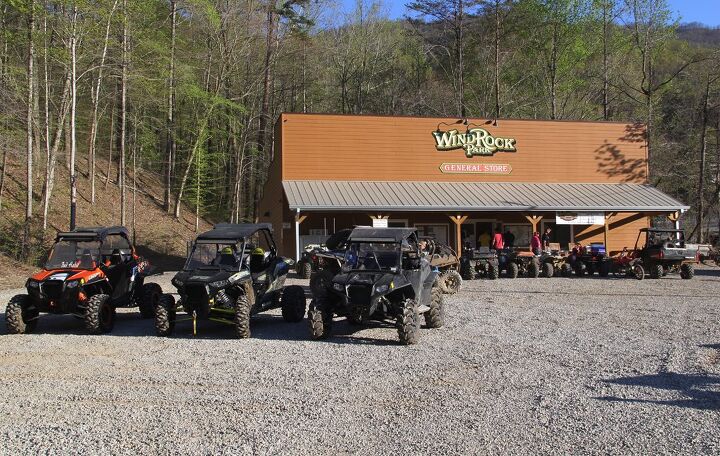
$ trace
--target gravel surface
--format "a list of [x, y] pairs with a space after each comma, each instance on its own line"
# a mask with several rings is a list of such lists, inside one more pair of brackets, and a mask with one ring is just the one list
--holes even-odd
[[[306, 323], [286, 324], [276, 312], [253, 319], [253, 340], [233, 340], [232, 329], [212, 322], [199, 325], [200, 336], [192, 339], [188, 322], [179, 324], [174, 338], [155, 338], [152, 320], [141, 320], [135, 311], [122, 311], [111, 336], [87, 336], [73, 317], [55, 316], [42, 319], [35, 336], [0, 335], [0, 454], [40, 453], [127, 454], [171, 453], [190, 454], [555, 454], [560, 453], [719, 454], [720, 448], [720, 348], [719, 314], [720, 270], [700, 270], [695, 280], [569, 279], [478, 280], [468, 283], [460, 294], [446, 298], [446, 328], [422, 331], [418, 346], [397, 346], [395, 328], [378, 326], [359, 330], [344, 323], [334, 325], [335, 337], [323, 342], [309, 341]], [[168, 290], [170, 273], [158, 280]], [[4, 318], [0, 317], [0, 334], [6, 334]], [[3, 303], [12, 292], [0, 292]]]

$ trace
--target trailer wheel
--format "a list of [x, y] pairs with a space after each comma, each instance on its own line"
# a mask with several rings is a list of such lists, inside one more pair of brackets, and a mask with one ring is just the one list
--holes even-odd
[[159, 299], [154, 309], [155, 319], [155, 326], [157, 335], [161, 337], [167, 337], [171, 336], [174, 330], [176, 317], [176, 306], [174, 297], [170, 294], [162, 294]]
[[632, 273], [634, 277], [638, 280], [643, 280], [645, 276], [645, 272], [643, 267], [639, 264], [635, 264], [632, 268]]
[[407, 297], [402, 303], [401, 310], [397, 316], [396, 320], [396, 324], [400, 343], [404, 345], [409, 345], [417, 343], [417, 335], [419, 324], [419, 318], [416, 300]]
[[542, 264], [542, 276], [546, 278], [551, 278], [553, 277], [555, 272], [552, 264], [548, 262], [546, 262]]
[[518, 264], [514, 262], [510, 262], [507, 267], [506, 274], [507, 278], [515, 279], [518, 277], [519, 273], [519, 269]]
[[680, 270], [681, 268], [680, 275], [682, 279], [684, 279], [688, 280], [693, 278], [695, 274], [695, 269], [693, 264], [682, 264]]
[[653, 279], [659, 279], [662, 277], [664, 269], [662, 265], [663, 264], [657, 263], [650, 265], [650, 277]]
[[306, 309], [306, 303], [305, 294], [303, 288], [296, 285], [287, 286], [283, 289], [281, 301], [281, 306], [283, 319], [287, 322], [296, 323], [301, 321], [304, 317]]
[[29, 295], [21, 294], [23, 295], [17, 295], [11, 298], [6, 308], [5, 318], [9, 334], [29, 334], [35, 330], [39, 313], [35, 307], [31, 308]]
[[443, 292], [447, 294], [453, 294], [457, 293], [460, 289], [462, 285], [463, 280], [459, 272], [455, 270], [450, 270], [443, 273], [438, 280], [438, 284]]

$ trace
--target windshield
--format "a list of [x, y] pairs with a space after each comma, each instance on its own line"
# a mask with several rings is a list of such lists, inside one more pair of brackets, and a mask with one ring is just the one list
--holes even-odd
[[399, 266], [400, 250], [400, 244], [396, 243], [375, 243], [355, 242], [350, 245], [346, 253], [344, 267], [347, 270], [390, 270]]
[[54, 246], [45, 265], [45, 269], [75, 268], [78, 269], [94, 269], [101, 259], [100, 252], [100, 241], [59, 240]]
[[684, 244], [684, 235], [682, 231], [661, 231], [657, 232], [653, 231], [649, 231], [647, 235], [647, 245], [677, 244], [679, 245]]
[[233, 270], [239, 270], [241, 263], [240, 252], [235, 244], [221, 243], [196, 243], [190, 256], [187, 261], [185, 268], [187, 270], [202, 268], [217, 268]]

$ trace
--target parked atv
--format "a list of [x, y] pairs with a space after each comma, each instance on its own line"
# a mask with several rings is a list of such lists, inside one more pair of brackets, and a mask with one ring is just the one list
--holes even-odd
[[311, 277], [312, 273], [318, 270], [318, 254], [326, 252], [328, 250], [322, 245], [318, 245], [310, 244], [305, 247], [298, 262], [295, 265], [295, 270], [299, 278], [304, 279], [308, 279]]
[[486, 247], [481, 247], [478, 249], [469, 248], [464, 251], [460, 261], [460, 275], [463, 280], [473, 280], [478, 276], [487, 278], [491, 280], [495, 280], [499, 277], [500, 267], [497, 252]]
[[333, 278], [331, 292], [323, 296], [316, 296], [311, 303], [308, 315], [311, 336], [315, 339], [325, 338], [330, 335], [334, 315], [346, 316], [353, 323], [360, 324], [368, 320], [393, 321], [396, 325], [400, 342], [407, 345], [417, 343], [420, 315], [424, 315], [427, 327], [436, 328], [443, 326], [443, 296], [439, 287], [434, 286], [437, 273], [432, 271], [429, 261], [421, 255], [416, 230], [409, 228], [384, 228], [358, 227], [353, 230], [348, 240], [349, 246], [341, 272]]
[[567, 258], [567, 262], [570, 264], [573, 271], [578, 278], [587, 275], [593, 276], [596, 272], [600, 277], [607, 277], [612, 270], [612, 259], [607, 255], [605, 246], [601, 243], [592, 243], [591, 245], [585, 246], [580, 243], [576, 243]]
[[70, 314], [84, 321], [85, 329], [92, 334], [107, 333], [113, 329], [117, 307], [139, 307], [142, 318], [152, 318], [155, 304], [159, 301], [162, 290], [154, 283], [144, 284], [144, 279], [152, 272], [149, 262], [139, 257], [130, 241], [127, 229], [123, 227], [99, 227], [95, 228], [80, 228], [70, 232], [59, 232], [43, 270], [32, 276], [26, 283], [27, 294], [15, 295], [8, 304], [6, 311], [6, 321], [9, 332], [13, 334], [31, 333], [35, 328], [41, 313]]
[[422, 239], [421, 244], [425, 243], [425, 250], [427, 253], [431, 267], [439, 273], [438, 278], [438, 285], [444, 294], [454, 294], [458, 292], [462, 285], [462, 277], [459, 271], [460, 267], [460, 261], [456, 253], [452, 248], [445, 244], [441, 244], [432, 239]]
[[[196, 331], [197, 320], [209, 320], [235, 325], [237, 338], [250, 338], [250, 316], [275, 308], [281, 308], [284, 320], [288, 322], [300, 322], [304, 317], [306, 306], [304, 290], [299, 286], [283, 286], [293, 260], [278, 256], [272, 234], [270, 224], [218, 224], [210, 231], [200, 234], [193, 243], [191, 251], [182, 270], [171, 280], [181, 297], [178, 305], [171, 294], [163, 294], [155, 310], [156, 331], [159, 336], [171, 336], [177, 321], [192, 321], [194, 335]], [[177, 319], [177, 310], [183, 310], [189, 317]]]
[[505, 249], [500, 251], [498, 257], [500, 266], [500, 270], [505, 272], [507, 278], [516, 278], [519, 276], [524, 276], [532, 278], [538, 278], [540, 274], [541, 269], [539, 257], [535, 256], [532, 252], [527, 252], [523, 251], [519, 252], [511, 249]]
[[645, 228], [640, 230], [635, 246], [633, 254], [645, 270], [649, 272], [651, 278], [658, 279], [670, 272], [679, 272], [682, 279], [693, 279], [695, 271], [695, 265], [699, 262], [697, 249], [688, 248], [685, 244], [685, 239], [683, 230]]
[[326, 294], [328, 289], [332, 286], [332, 278], [340, 272], [347, 248], [347, 240], [352, 230], [350, 229], [344, 229], [330, 236], [326, 242], [326, 249], [315, 254], [317, 265], [310, 278], [310, 288], [313, 296]]
[[572, 272], [572, 268], [567, 259], [567, 254], [560, 249], [560, 243], [550, 243], [548, 249], [542, 252], [539, 258], [541, 273], [540, 275], [547, 278], [560, 276], [565, 277], [571, 276]]
[[612, 259], [613, 263], [612, 270], [615, 277], [633, 277], [639, 280], [643, 280], [645, 276], [645, 271], [642, 265], [642, 261], [636, 256], [637, 252], [635, 251], [629, 251], [625, 247], [620, 255]]

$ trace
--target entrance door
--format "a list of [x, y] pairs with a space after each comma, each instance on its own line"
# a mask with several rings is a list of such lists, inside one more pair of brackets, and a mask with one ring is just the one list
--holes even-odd
[[553, 222], [546, 222], [542, 221], [542, 230], [541, 237], [544, 232], [546, 228], [551, 228], [551, 242], [560, 244], [560, 248], [564, 250], [569, 250], [571, 246], [570, 245], [572, 241], [572, 225], [558, 225]]
[[490, 247], [492, 241], [492, 237], [494, 233], [494, 226], [492, 222], [487, 221], [475, 222], [475, 243], [476, 247]]

